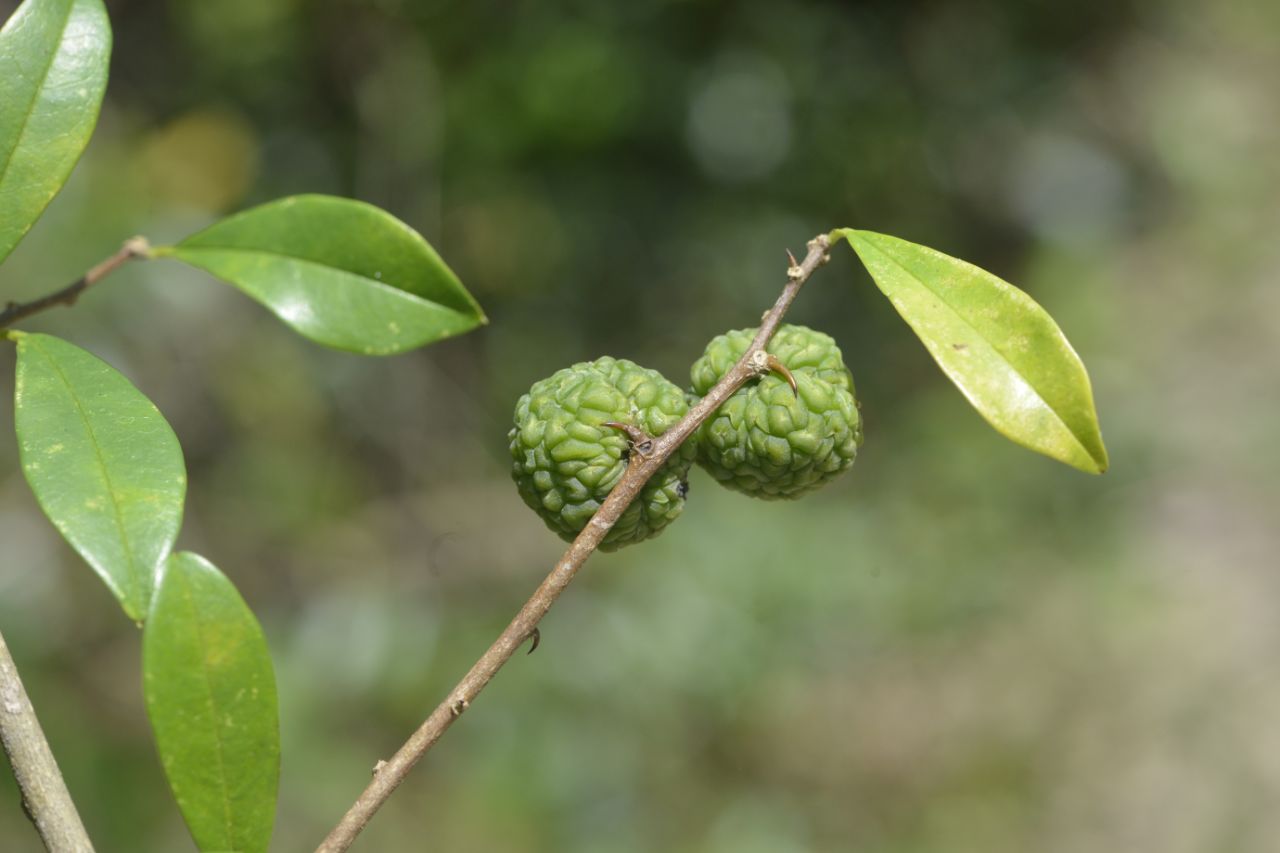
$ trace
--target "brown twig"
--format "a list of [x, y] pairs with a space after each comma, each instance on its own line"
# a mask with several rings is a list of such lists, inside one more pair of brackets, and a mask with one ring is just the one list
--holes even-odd
[[[0, 738], [23, 796], [23, 805], [50, 853], [92, 853], [93, 849], [3, 638], [0, 635]], [[131, 260], [150, 256], [150, 245], [144, 237], [135, 237], [126, 241], [117, 252], [92, 268], [73, 283], [43, 297], [24, 303], [9, 302], [0, 313], [0, 329], [55, 306], [74, 304], [82, 292]]]
[[49, 853], [92, 853], [93, 848], [30, 702], [3, 637], [0, 634], [0, 737], [22, 794], [24, 807]]
[[364, 827], [417, 763], [473, 701], [505, 663], [528, 638], [536, 637], [539, 623], [649, 479], [691, 434], [743, 384], [769, 370], [764, 350], [805, 280], [828, 259], [829, 239], [823, 234], [810, 241], [806, 258], [788, 268], [788, 282], [772, 308], [764, 316], [758, 331], [744, 357], [674, 426], [655, 439], [648, 454], [632, 453], [627, 471], [546, 578], [507, 627], [458, 684], [388, 762], [380, 762], [370, 783], [338, 824], [317, 849], [317, 853], [339, 853], [347, 850]]
[[147, 240], [141, 236], [128, 239], [115, 254], [95, 266], [74, 282], [59, 290], [40, 298], [24, 303], [9, 302], [0, 313], [0, 328], [5, 328], [25, 318], [58, 305], [73, 305], [82, 292], [131, 260], [150, 256], [151, 250]]

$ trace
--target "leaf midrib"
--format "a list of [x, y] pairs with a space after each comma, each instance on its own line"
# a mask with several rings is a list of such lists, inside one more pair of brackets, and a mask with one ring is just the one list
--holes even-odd
[[[205, 642], [200, 611], [196, 606], [186, 577], [180, 573], [177, 579], [181, 584], [183, 596], [192, 616], [191, 620], [200, 652], [201, 670], [207, 693], [207, 702], [218, 762], [219, 776], [227, 844], [232, 847], [235, 841], [234, 824], [229, 793], [227, 787], [227, 776], [223, 742], [214, 695], [213, 683], [205, 650]], [[177, 567], [176, 562], [170, 569]]]
[[[33, 338], [27, 338], [28, 342], [42, 354], [62, 383], [83, 423], [100, 470], [112, 508], [112, 513], [126, 558], [127, 580], [134, 594], [141, 591], [137, 560], [125, 527], [121, 508], [116, 497], [116, 489], [91, 421], [71, 383], [55, 359]], [[138, 601], [139, 613], [144, 612], [146, 601]]]
[[48, 61], [40, 75], [39, 82], [34, 88], [31, 99], [23, 113], [19, 131], [16, 135], [13, 144], [7, 152], [3, 163], [0, 167], [0, 187], [4, 183], [12, 163], [14, 153], [18, 150], [30, 127], [30, 121], [40, 94], [44, 89], [53, 66], [62, 47], [62, 42], [71, 17], [74, 12], [77, 0], [70, 0], [67, 6], [67, 11], [60, 26], [54, 49], [49, 55]]
[[910, 269], [870, 241], [863, 238], [863, 243], [909, 276], [911, 280], [934, 297], [968, 328], [988, 347], [999, 356], [1006, 365], [1029, 387], [1063, 427], [1076, 445], [1096, 466], [1101, 466], [1100, 462], [1084, 444], [1074, 430], [1052, 404], [1046, 400], [1038, 387], [1023, 373], [1003, 350], [989, 339], [970, 322], [957, 308]]
[[482, 315], [478, 313], [468, 313], [457, 309], [408, 290], [371, 277], [361, 272], [276, 250], [202, 245], [188, 245], [178, 244], [169, 250], [171, 254], [176, 255], [183, 253], [208, 251], [235, 254], [263, 255], [277, 258], [325, 270], [337, 271], [359, 279], [376, 289], [387, 291], [391, 294], [407, 296], [434, 308], [457, 315], [462, 318], [479, 320]]

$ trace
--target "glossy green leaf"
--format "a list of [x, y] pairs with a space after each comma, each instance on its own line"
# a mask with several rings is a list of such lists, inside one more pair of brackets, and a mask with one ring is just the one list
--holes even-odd
[[164, 769], [181, 811], [200, 850], [255, 853], [268, 849], [275, 817], [280, 757], [277, 693], [271, 660], [262, 630], [235, 587], [219, 570], [198, 555], [182, 552], [169, 557], [143, 635], [144, 690], [148, 712]]
[[156, 249], [156, 255], [167, 255], [203, 269], [232, 284], [273, 311], [283, 321], [308, 338], [327, 346], [372, 355], [394, 354], [468, 331], [487, 321], [482, 310], [428, 243], [411, 228], [378, 208], [357, 201], [308, 194], [278, 200], [225, 219], [171, 247]]
[[49, 335], [10, 332], [18, 348], [15, 394], [15, 417], [22, 469], [41, 507], [59, 531], [102, 578], [134, 621], [145, 619], [160, 564], [169, 553], [181, 523], [186, 481], [182, 452], [175, 434], [155, 406], [114, 368], [76, 346]]
[[978, 267], [923, 246], [883, 234], [843, 228], [831, 236], [847, 238], [876, 282], [944, 371], [979, 412], [997, 431], [1019, 444], [1086, 472], [1103, 473], [1108, 465], [1087, 373], [1080, 359], [1052, 318], [1027, 294]]
[[95, 126], [106, 85], [111, 44], [110, 24], [101, 0], [25, 0], [0, 31], [0, 261], [10, 253], [61, 188], [85, 148]]

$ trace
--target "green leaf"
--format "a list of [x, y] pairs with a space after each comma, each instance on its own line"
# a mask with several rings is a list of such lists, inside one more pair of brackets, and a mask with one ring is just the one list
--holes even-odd
[[195, 554], [183, 552], [169, 557], [143, 635], [144, 694], [164, 770], [191, 833], [201, 851], [266, 852], [275, 820], [280, 755], [277, 692], [270, 655], [261, 628], [232, 583], [210, 563]]
[[482, 310], [428, 243], [408, 226], [376, 207], [353, 200], [306, 194], [278, 200], [225, 219], [173, 246], [154, 250], [157, 256], [167, 255], [207, 271], [243, 290], [304, 336], [327, 346], [372, 355], [395, 354], [471, 330], [486, 321]]
[[65, 538], [103, 579], [131, 618], [139, 622], [145, 617], [160, 563], [166, 558], [180, 528], [186, 484], [183, 456], [177, 438], [157, 408], [120, 373], [82, 349], [52, 336], [10, 332], [18, 347], [15, 394], [15, 417], [22, 469], [42, 509]]
[[852, 229], [839, 229], [831, 237], [847, 239], [882, 290], [925, 345], [937, 363], [993, 428], [1018, 444], [1089, 473], [1102, 473], [1108, 466], [1089, 381], [1082, 362], [1052, 318], [1025, 293], [984, 270], [935, 250], [887, 235]]
[[0, 261], [9, 255], [63, 185], [87, 144], [95, 126], [106, 85], [111, 44], [111, 28], [101, 0], [25, 0], [0, 31]]

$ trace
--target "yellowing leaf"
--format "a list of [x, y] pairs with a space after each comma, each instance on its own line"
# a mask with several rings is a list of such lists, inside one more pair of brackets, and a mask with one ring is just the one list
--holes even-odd
[[848, 240], [876, 282], [946, 374], [984, 418], [1001, 434], [1021, 445], [1089, 473], [1102, 473], [1109, 466], [1085, 367], [1053, 319], [1027, 294], [980, 268], [926, 247], [887, 235], [852, 229], [839, 229], [831, 236]]

